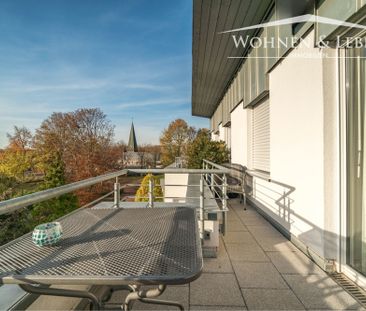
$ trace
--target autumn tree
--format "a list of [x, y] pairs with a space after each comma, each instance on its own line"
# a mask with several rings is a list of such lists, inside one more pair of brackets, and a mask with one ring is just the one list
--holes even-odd
[[[64, 166], [65, 180], [68, 182], [73, 182], [100, 175], [114, 169], [117, 165], [118, 159], [115, 158], [113, 153], [109, 152], [113, 146], [114, 128], [103, 112], [99, 109], [80, 109], [73, 112], [63, 113], [54, 113], [42, 123], [40, 127], [36, 132], [34, 143], [38, 153], [44, 158], [44, 164], [56, 154], [59, 155]], [[95, 196], [102, 190], [94, 188], [87, 191], [79, 192], [79, 198], [82, 204]]]
[[174, 162], [176, 157], [182, 157], [186, 156], [187, 152], [187, 148], [194, 138], [196, 133], [195, 129], [187, 124], [183, 119], [177, 119], [171, 122], [168, 127], [164, 130], [160, 138], [161, 150], [161, 160], [163, 165], [168, 165]]
[[54, 113], [42, 123], [35, 136], [35, 146], [37, 151], [47, 157], [57, 154], [60, 156], [65, 166], [65, 177], [68, 182], [81, 180], [104, 173], [112, 168], [113, 162], [108, 151], [113, 146], [112, 141], [114, 133], [114, 128], [103, 112], [99, 109], [80, 109], [73, 112], [63, 113]]
[[31, 132], [28, 128], [24, 127], [22, 127], [14, 126], [13, 133], [7, 133], [7, 137], [9, 142], [8, 149], [24, 151], [31, 148], [32, 144], [33, 137]]
[[[72, 211], [78, 207], [78, 202], [76, 196], [73, 194], [64, 194], [60, 196], [40, 203], [35, 204], [31, 209], [32, 222], [36, 225], [43, 222], [47, 222], [56, 220], [60, 217], [65, 215]], [[55, 154], [51, 157], [49, 157], [48, 162], [44, 164], [47, 168], [44, 179], [42, 185], [39, 190], [44, 190], [53, 188], [61, 186], [66, 183], [65, 175], [65, 171], [64, 164], [59, 154]]]
[[123, 169], [123, 155], [125, 151], [127, 146], [125, 142], [123, 141], [118, 141], [118, 142], [111, 145], [108, 151], [108, 155], [112, 162], [115, 169]]
[[210, 132], [206, 129], [200, 129], [192, 143], [189, 145], [187, 155], [189, 168], [198, 169], [202, 167], [203, 158], [215, 163], [220, 164], [230, 161], [230, 154], [225, 142], [221, 141], [212, 141], [210, 138]]
[[162, 188], [160, 184], [160, 178], [151, 174], [147, 174], [143, 179], [139, 188], [136, 193], [135, 200], [135, 202], [147, 202], [150, 200], [148, 199], [149, 193], [149, 181], [152, 180], [154, 186], [153, 191], [154, 201], [157, 202], [163, 202], [163, 192]]
[[31, 133], [27, 128], [14, 126], [14, 130], [13, 133], [8, 133], [7, 135], [9, 143], [5, 150], [1, 153], [0, 158], [0, 173], [11, 178], [15, 178], [19, 182], [25, 182], [27, 172], [32, 172], [37, 163], [35, 155], [34, 150], [31, 149], [33, 137]]

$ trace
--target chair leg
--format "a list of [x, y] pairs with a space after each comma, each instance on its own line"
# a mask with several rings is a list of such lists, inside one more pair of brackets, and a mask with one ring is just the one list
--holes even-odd
[[175, 306], [181, 310], [184, 310], [184, 307], [180, 303], [171, 301], [152, 299], [150, 298], [154, 298], [158, 297], [163, 294], [166, 288], [166, 285], [159, 285], [158, 288], [145, 290], [137, 290], [128, 294], [123, 305], [122, 306], [122, 310], [127, 311], [131, 310], [132, 306], [132, 304], [136, 301], [140, 301], [144, 303], [156, 304], [161, 305], [168, 305]]

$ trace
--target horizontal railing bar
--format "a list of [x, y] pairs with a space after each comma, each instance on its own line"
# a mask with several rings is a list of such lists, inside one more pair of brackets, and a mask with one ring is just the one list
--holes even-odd
[[130, 187], [138, 187], [142, 184], [124, 184], [119, 187], [122, 189]]
[[177, 184], [178, 185], [172, 184], [163, 184], [165, 185], [161, 185], [159, 186], [170, 187], [174, 187], [172, 186], [177, 187], [200, 187], [200, 185], [186, 185], [188, 184], [184, 185], [180, 184], [181, 185]]
[[98, 203], [105, 198], [106, 198], [114, 194], [114, 191], [112, 191], [94, 200], [93, 201], [86, 204], [81, 207], [82, 208], [87, 208], [94, 205], [94, 204]]
[[253, 192], [257, 198], [257, 194], [258, 192], [261, 196], [262, 195], [270, 200], [274, 201], [275, 202], [279, 199], [275, 198], [274, 198], [268, 194], [267, 194], [264, 192], [257, 189], [253, 190]]
[[0, 215], [10, 213], [27, 206], [51, 199], [62, 195], [68, 193], [84, 188], [127, 174], [130, 172], [145, 174], [151, 173], [152, 174], [202, 174], [224, 174], [230, 171], [226, 168], [219, 166], [221, 169], [186, 169], [176, 168], [154, 169], [127, 169], [91, 178], [54, 188], [41, 191], [20, 197], [0, 202]]
[[204, 158], [203, 162], [212, 166], [213, 167], [215, 167], [221, 170], [225, 170], [226, 172], [230, 171], [225, 167], [220, 165], [205, 159]]
[[272, 192], [281, 196], [284, 194], [280, 192], [273, 189], [262, 184], [256, 182], [255, 184], [254, 182], [256, 189], [258, 186], [263, 188], [267, 190]]
[[259, 173], [255, 171], [250, 170], [246, 170], [246, 174], [252, 177], [255, 177], [278, 185], [292, 190], [293, 192], [296, 188], [287, 184], [271, 179], [268, 174], [263, 173]]
[[6, 201], [0, 202], [0, 215], [13, 212], [21, 208], [44, 201], [84, 188], [97, 184], [101, 182], [109, 180], [127, 174], [127, 170], [122, 170], [120, 171], [103, 175], [76, 182], [58, 187], [41, 191], [20, 197], [11, 199]]
[[229, 173], [229, 170], [225, 168], [221, 169], [188, 169], [172, 168], [168, 168], [166, 169], [128, 169], [129, 172], [139, 173], [154, 174], [206, 174], [220, 174]]
[[[197, 196], [195, 197], [179, 196], [154, 196], [154, 199], [165, 199], [163, 198], [170, 199], [198, 199], [201, 197]], [[143, 197], [138, 197], [141, 199], [146, 199], [150, 198], [145, 196]], [[203, 197], [206, 199], [212, 199], [214, 198], [208, 197]], [[173, 202], [159, 202], [162, 203], [175, 203]], [[134, 197], [136, 196], [130, 196], [130, 198]], [[157, 203], [159, 203], [158, 201]]]

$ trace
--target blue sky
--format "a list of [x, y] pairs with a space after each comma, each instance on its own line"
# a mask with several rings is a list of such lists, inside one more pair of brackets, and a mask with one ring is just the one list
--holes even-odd
[[127, 140], [131, 119], [133, 117], [139, 143], [157, 143], [161, 132], [171, 120], [180, 117], [197, 127], [208, 127], [207, 119], [191, 117], [191, 51], [192, 29], [192, 3], [188, 0], [126, 0], [80, 1], [2, 0], [0, 6], [0, 148], [7, 144], [6, 132], [11, 132], [13, 125], [26, 126], [33, 131], [54, 111], [66, 112], [85, 107], [98, 107], [102, 109], [115, 126], [116, 140]]

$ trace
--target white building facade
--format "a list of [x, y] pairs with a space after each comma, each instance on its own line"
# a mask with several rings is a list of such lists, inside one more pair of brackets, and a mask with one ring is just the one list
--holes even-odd
[[[366, 48], [350, 43], [347, 47], [333, 45], [336, 39], [361, 38], [365, 35], [360, 26], [358, 30], [317, 22], [291, 23], [221, 34], [221, 32], [246, 26], [277, 21], [306, 14], [362, 24], [366, 17], [365, 1], [299, 1], [297, 5], [291, 5], [291, 1], [258, 1], [256, 9], [251, 7], [244, 10], [244, 2], [232, 6], [243, 19], [233, 18], [231, 24], [220, 19], [231, 14], [230, 9], [205, 5], [205, 1], [195, 1], [194, 18], [207, 19], [207, 26], [194, 24], [193, 51], [193, 115], [209, 117], [213, 140], [225, 140], [231, 151], [231, 162], [243, 165], [249, 169], [253, 176], [250, 182], [250, 202], [268, 219], [298, 246], [326, 270], [343, 272], [361, 286], [366, 287], [366, 168], [366, 154], [363, 150], [366, 146]], [[248, 36], [262, 42], [266, 40], [291, 37], [295, 43], [291, 47], [281, 43], [273, 47], [257, 46], [237, 49], [234, 36]], [[205, 45], [212, 45], [209, 54], [202, 52], [202, 35], [207, 34]], [[210, 37], [211, 29], [215, 26], [216, 36], [220, 36], [221, 44], [216, 43], [217, 37]], [[319, 46], [321, 39], [331, 42], [328, 47]], [[204, 56], [209, 58], [208, 65], [199, 63]], [[219, 55], [223, 58], [217, 67], [218, 58], [211, 55]], [[254, 22], [245, 22], [250, 13]], [[218, 22], [213, 22], [213, 15]]]

